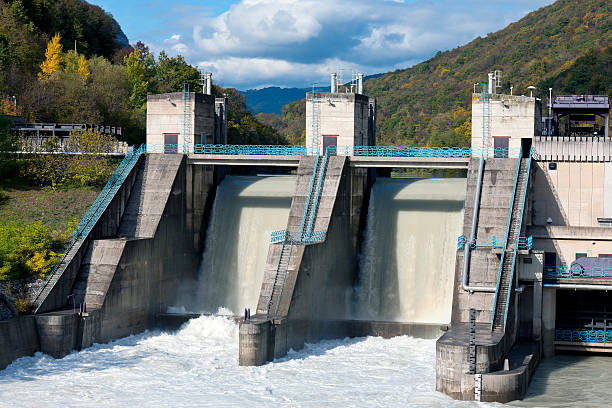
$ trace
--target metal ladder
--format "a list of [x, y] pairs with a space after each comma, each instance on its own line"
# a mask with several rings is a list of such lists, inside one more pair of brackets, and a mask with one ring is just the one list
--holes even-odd
[[184, 83], [183, 86], [183, 145], [186, 146], [191, 143], [190, 137], [191, 133], [191, 119], [190, 121], [191, 113], [191, 103], [189, 85], [188, 83]]
[[320, 156], [319, 145], [320, 119], [320, 111], [319, 100], [318, 96], [315, 91], [315, 84], [313, 84], [312, 89], [311, 97], [312, 111], [312, 121], [311, 130], [312, 144], [314, 152], [313, 152], [316, 156]]
[[503, 251], [494, 306], [494, 313], [492, 319], [491, 330], [499, 332], [503, 332], [505, 329], [508, 307], [512, 285], [513, 273], [516, 261], [516, 254], [518, 249], [519, 237], [523, 220], [523, 213], [524, 203], [530, 167], [531, 156], [527, 159], [519, 158], [520, 162], [516, 179], [515, 188], [513, 199], [506, 240]]

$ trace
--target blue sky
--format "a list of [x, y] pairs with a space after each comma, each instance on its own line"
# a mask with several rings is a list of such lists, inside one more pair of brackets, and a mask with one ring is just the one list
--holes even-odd
[[156, 53], [164, 49], [170, 55], [181, 54], [191, 63], [214, 73], [213, 79], [222, 85], [245, 89], [272, 85], [306, 87], [314, 82], [327, 84], [329, 72], [341, 71], [347, 81], [353, 71], [363, 72], [367, 75], [411, 66], [432, 56], [439, 50], [448, 50], [500, 29], [537, 8], [551, 4], [552, 0], [339, 0], [178, 0], [174, 1], [118, 0], [89, 0], [114, 16], [132, 43], [142, 39]]

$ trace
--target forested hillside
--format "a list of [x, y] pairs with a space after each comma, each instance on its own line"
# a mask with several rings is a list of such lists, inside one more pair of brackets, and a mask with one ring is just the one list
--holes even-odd
[[[553, 86], [557, 93], [586, 91], [611, 94], [610, 79], [609, 47], [612, 37], [609, 0], [560, 0], [551, 5], [530, 13], [525, 17], [501, 30], [449, 51], [441, 53], [426, 61], [407, 69], [397, 70], [366, 82], [364, 86], [366, 94], [378, 98], [378, 143], [401, 145], [467, 145], [470, 134], [470, 97], [474, 83], [486, 81], [488, 71], [503, 70], [502, 91], [509, 93], [510, 86], [514, 86], [514, 94], [524, 94], [528, 85], [538, 86], [541, 95], [547, 95], [549, 86]], [[304, 100], [285, 105], [280, 119], [265, 115], [260, 118], [274, 126], [291, 140], [303, 140], [304, 128]]]
[[[180, 92], [184, 83], [189, 83], [192, 90], [199, 90], [199, 71], [180, 56], [170, 57], [163, 52], [153, 55], [142, 41], [131, 47], [117, 22], [99, 7], [80, 0], [0, 0], [0, 115], [21, 115], [29, 122], [89, 123], [124, 127], [126, 139], [130, 144], [144, 143], [147, 93]], [[229, 137], [233, 143], [282, 143], [275, 130], [258, 122], [246, 108], [244, 97], [237, 90], [214, 88], [218, 96], [227, 94], [233, 109], [228, 117]]]

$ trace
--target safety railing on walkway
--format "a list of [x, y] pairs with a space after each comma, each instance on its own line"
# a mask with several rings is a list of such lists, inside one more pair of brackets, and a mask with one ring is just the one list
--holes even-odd
[[280, 231], [275, 231], [271, 233], [270, 243], [283, 243], [292, 242], [295, 244], [314, 244], [324, 242], [326, 237], [326, 231], [317, 231], [307, 234], [302, 235], [298, 232], [284, 230]]
[[[470, 243], [470, 249], [485, 248], [502, 248], [504, 243], [503, 239], [500, 239], [495, 236], [488, 238], [480, 238], [476, 239]], [[533, 240], [532, 235], [528, 237], [519, 237], [518, 248], [521, 249], [529, 250], [533, 249]], [[463, 250], [468, 240], [464, 235], [460, 235], [457, 240], [457, 250]]]
[[79, 244], [89, 234], [128, 175], [136, 163], [141, 154], [145, 153], [145, 146], [141, 145], [138, 149], [132, 149], [124, 158], [110, 178], [96, 199], [75, 229], [72, 240], [60, 259], [48, 275], [46, 280], [35, 298], [34, 303], [36, 309], [40, 307], [56, 281], [60, 278], [64, 270], [59, 267], [62, 265], [67, 265], [74, 253], [75, 245]]
[[[412, 157], [435, 158], [467, 158], [476, 157], [515, 158], [520, 156], [520, 148], [480, 148], [458, 147], [425, 147], [403, 146], [328, 146], [328, 154], [334, 155], [380, 157]], [[146, 144], [146, 153], [187, 154], [249, 155], [292, 156], [319, 155], [318, 146], [292, 145], [220, 145], [200, 144], [190, 145], [168, 144]]]
[[591, 278], [596, 279], [612, 279], [612, 267], [591, 267], [575, 264], [569, 267], [565, 265], [550, 267], [545, 267], [543, 271], [544, 273], [544, 278], [553, 279]]
[[337, 155], [356, 156], [381, 157], [419, 157], [442, 158], [456, 158], [487, 157], [508, 157], [517, 158], [520, 154], [520, 148], [480, 148], [458, 147], [424, 147], [402, 146], [337, 146]]
[[609, 344], [612, 345], [612, 331], [579, 329], [555, 329], [555, 341], [559, 341], [575, 343], [602, 343], [605, 345]]
[[172, 154], [176, 153], [185, 154], [204, 154], [227, 155], [259, 155], [282, 156], [295, 156], [316, 155], [316, 152], [312, 146], [296, 145], [223, 145], [201, 144], [189, 145], [167, 144], [146, 144], [146, 153], [161, 153]]

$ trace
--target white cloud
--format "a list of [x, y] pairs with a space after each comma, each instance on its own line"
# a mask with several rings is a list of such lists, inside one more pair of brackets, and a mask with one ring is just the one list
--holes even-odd
[[[367, 75], [405, 66], [429, 57], [439, 50], [451, 49], [476, 37], [502, 28], [511, 21], [523, 17], [526, 0], [480, 0], [469, 2], [446, 0], [436, 1], [310, 0], [241, 0], [216, 17], [201, 17], [189, 29], [192, 33], [190, 39], [175, 33], [164, 41], [164, 46], [194, 62], [199, 60], [228, 86], [253, 87], [261, 84], [294, 85], [304, 86], [313, 81], [327, 81], [328, 72], [339, 68], [364, 70]], [[531, 8], [552, 3], [552, 0], [531, 0]]]

